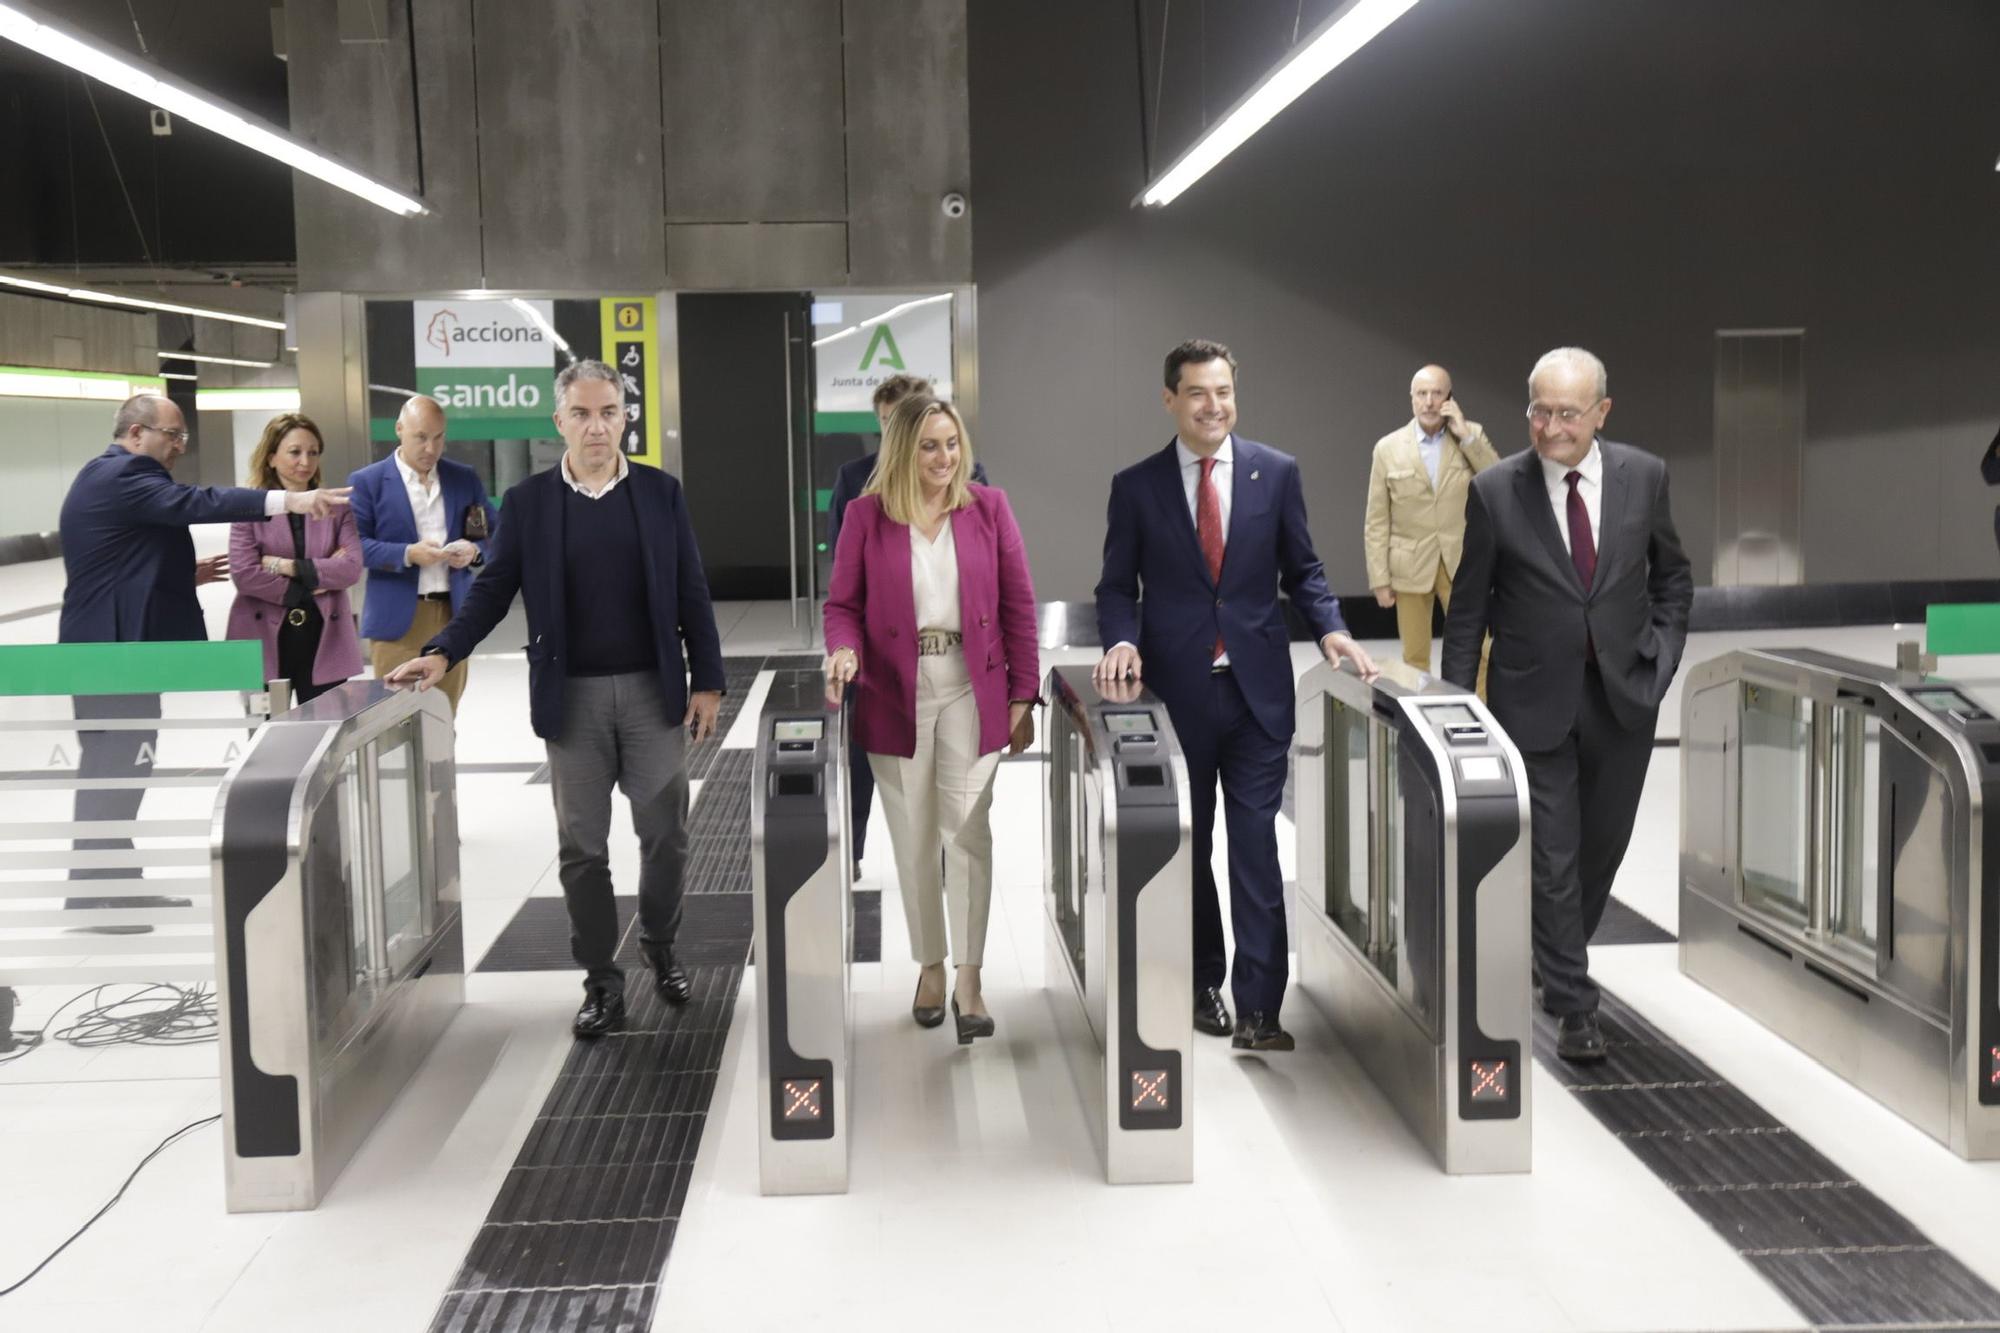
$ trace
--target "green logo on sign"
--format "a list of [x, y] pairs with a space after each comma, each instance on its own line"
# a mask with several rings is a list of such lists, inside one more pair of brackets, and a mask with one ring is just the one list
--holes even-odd
[[888, 323], [877, 325], [858, 368], [864, 371], [877, 361], [877, 351], [881, 348], [880, 363], [899, 371], [907, 369]]

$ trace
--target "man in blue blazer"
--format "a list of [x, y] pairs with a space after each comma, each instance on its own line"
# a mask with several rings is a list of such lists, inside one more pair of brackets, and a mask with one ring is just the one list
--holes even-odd
[[[60, 510], [59, 527], [67, 580], [59, 621], [59, 640], [65, 643], [205, 640], [209, 635], [195, 588], [227, 577], [227, 554], [197, 561], [188, 528], [192, 524], [259, 520], [288, 512], [324, 518], [349, 495], [345, 487], [307, 492], [186, 486], [175, 483], [168, 468], [185, 452], [188, 436], [182, 411], [163, 395], [142, 394], [127, 399], [115, 414], [113, 442], [78, 473]], [[157, 732], [139, 730], [80, 731], [78, 777], [82, 779], [141, 777], [150, 769]], [[135, 788], [77, 790], [74, 803], [77, 822], [135, 820], [145, 791]], [[134, 719], [160, 716], [158, 694], [76, 696], [74, 704], [77, 719]], [[187, 900], [152, 897], [70, 899], [74, 908], [185, 906]], [[71, 879], [130, 878], [129, 867], [72, 870]], [[77, 839], [77, 850], [130, 849], [129, 838]], [[129, 933], [150, 927], [100, 927], [104, 932]]]
[[[837, 550], [839, 534], [847, 505], [862, 494], [877, 462], [877, 454], [872, 452], [845, 463], [838, 469], [829, 499], [826, 542], [828, 552]], [[850, 781], [851, 829], [855, 878], [859, 879], [874, 788], [873, 773], [866, 753], [856, 747], [850, 748]], [[913, 394], [934, 394], [932, 381], [914, 375], [898, 374], [883, 381], [874, 391], [871, 404], [879, 425], [885, 430], [888, 415], [899, 402]], [[980, 485], [989, 484], [983, 465], [975, 460], [972, 480]]]
[[[355, 471], [350, 478], [351, 499], [368, 575], [360, 630], [370, 642], [371, 665], [378, 679], [417, 654], [462, 607], [494, 531], [495, 517], [476, 470], [443, 457], [447, 425], [442, 406], [425, 394], [407, 400], [394, 423], [399, 445], [389, 457]], [[467, 663], [459, 662], [441, 683], [455, 714], [467, 680]]]
[[384, 678], [431, 688], [497, 626], [519, 593], [528, 615], [531, 726], [546, 743], [559, 838], [559, 872], [570, 920], [573, 958], [585, 971], [585, 1000], [572, 1026], [579, 1037], [599, 1037], [625, 1023], [624, 974], [615, 957], [621, 931], [615, 907], [607, 846], [614, 784], [627, 796], [640, 845], [639, 916], [641, 953], [655, 973], [655, 991], [667, 1003], [685, 1003], [692, 986], [672, 950], [681, 915], [689, 798], [683, 729], [699, 744], [714, 731], [724, 679], [720, 640], [693, 530], [678, 479], [658, 469], [630, 464], [618, 448], [625, 419], [619, 373], [601, 361], [584, 359], [557, 376], [555, 422], [567, 448], [557, 466], [511, 487], [490, 556], [458, 615], [415, 657]]
[[1230, 1015], [1220, 994], [1228, 960], [1211, 860], [1217, 781], [1221, 784], [1228, 835], [1232, 925], [1237, 950], [1231, 988], [1239, 1011], [1232, 1046], [1256, 1051], [1292, 1050], [1295, 1042], [1277, 1021], [1288, 978], [1288, 948], [1276, 830], [1295, 718], [1295, 680], [1278, 590], [1281, 586], [1313, 630], [1329, 663], [1350, 657], [1365, 677], [1377, 674], [1371, 659], [1348, 635], [1311, 543], [1298, 468], [1291, 456], [1232, 434], [1237, 417], [1234, 357], [1221, 343], [1197, 339], [1182, 343], [1166, 357], [1164, 402], [1178, 435], [1165, 449], [1113, 477], [1097, 606], [1103, 654], [1095, 672], [1102, 683], [1142, 678], [1165, 703], [1183, 750], [1190, 780], [1193, 832], [1194, 1024], [1211, 1035], [1230, 1035]]

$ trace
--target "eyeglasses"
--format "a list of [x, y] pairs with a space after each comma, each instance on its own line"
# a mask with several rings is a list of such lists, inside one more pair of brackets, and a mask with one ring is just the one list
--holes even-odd
[[1574, 425], [1604, 400], [1600, 398], [1583, 408], [1564, 407], [1559, 409], [1553, 409], [1537, 404], [1528, 405], [1525, 415], [1536, 426], [1545, 426], [1553, 420], [1565, 426]]
[[190, 437], [190, 433], [185, 429], [164, 429], [152, 426], [146, 426], [145, 429], [151, 430], [164, 436], [177, 443], [185, 443]]

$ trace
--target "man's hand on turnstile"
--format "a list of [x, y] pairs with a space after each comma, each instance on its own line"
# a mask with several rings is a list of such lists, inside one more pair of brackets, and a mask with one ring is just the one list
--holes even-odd
[[409, 660], [394, 668], [382, 677], [384, 683], [399, 687], [413, 684], [419, 691], [435, 687], [451, 667], [442, 652], [424, 654]]
[[823, 664], [826, 681], [826, 699], [830, 705], [837, 706], [842, 702], [847, 684], [853, 680], [858, 672], [858, 655], [853, 648], [841, 647], [828, 654]]
[[1108, 650], [1093, 670], [1093, 680], [1101, 685], [1105, 682], [1140, 678], [1142, 674], [1142, 662], [1136, 648], [1129, 644], [1121, 643]]
[[1351, 659], [1364, 680], [1372, 681], [1380, 675], [1380, 670], [1365, 651], [1347, 633], [1335, 632], [1327, 635], [1320, 642], [1323, 654], [1328, 662], [1338, 667], [1343, 657]]
[[693, 691], [690, 696], [688, 707], [682, 724], [690, 729], [692, 743], [699, 744], [715, 733], [721, 697], [721, 691]]

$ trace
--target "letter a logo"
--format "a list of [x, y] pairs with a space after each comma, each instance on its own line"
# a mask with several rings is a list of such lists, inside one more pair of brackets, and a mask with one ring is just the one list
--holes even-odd
[[877, 361], [877, 350], [881, 349], [879, 364], [901, 371], [906, 369], [897, 344], [887, 322], [877, 325], [858, 368], [864, 371]]

